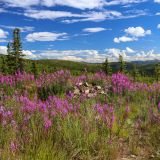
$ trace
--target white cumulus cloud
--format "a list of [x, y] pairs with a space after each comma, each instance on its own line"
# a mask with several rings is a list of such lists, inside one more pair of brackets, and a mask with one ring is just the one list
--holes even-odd
[[150, 35], [151, 34], [151, 30], [147, 30], [145, 31], [143, 27], [130, 27], [128, 28], [124, 30], [126, 31], [123, 31], [129, 35], [133, 36], [134, 37], [143, 37], [147, 35]]
[[110, 48], [109, 48], [103, 51], [93, 50], [61, 50], [63, 51], [55, 50], [49, 50], [39, 51], [37, 55], [33, 54], [37, 57], [34, 57], [34, 59], [56, 59], [67, 60], [83, 62], [97, 63], [101, 63], [105, 61], [106, 57], [110, 60], [108, 61], [118, 61], [119, 57], [119, 55], [122, 55], [125, 61], [138, 61], [153, 60], [157, 59], [160, 60], [160, 54], [155, 52], [154, 50], [146, 51], [138, 51], [133, 49], [129, 47], [124, 48], [126, 49]]
[[[36, 54], [32, 53], [33, 52], [28, 50], [24, 50], [22, 51], [25, 56], [24, 58], [30, 59], [34, 59], [37, 58]], [[0, 46], [0, 54], [7, 55], [7, 47], [5, 46]]]
[[7, 38], [7, 36], [9, 33], [1, 29], [0, 30], [0, 38]]
[[154, 15], [159, 16], [160, 16], [160, 12], [158, 12]]
[[[47, 50], [41, 51], [23, 50], [23, 54], [27, 55], [25, 57], [25, 58], [32, 59], [56, 59], [67, 60], [83, 62], [96, 63], [100, 63], [104, 62], [107, 57], [111, 62], [116, 61], [118, 61], [119, 55], [122, 55], [125, 61], [137, 61], [156, 60], [160, 60], [160, 53], [156, 53], [154, 50], [146, 51], [141, 51], [133, 50], [132, 48], [128, 47], [124, 48], [126, 49], [110, 48], [109, 48], [103, 51], [93, 50], [60, 50], [62, 51], [56, 50]], [[7, 47], [5, 46], [0, 46], [0, 54], [7, 54]]]
[[159, 25], [158, 23], [157, 28], [160, 29], [160, 24]]
[[125, 42], [129, 42], [136, 41], [141, 37], [145, 37], [147, 35], [151, 35], [151, 30], [144, 30], [144, 28], [142, 27], [130, 27], [124, 30], [125, 34], [125, 35], [120, 37], [116, 37], [112, 40], [116, 43]]
[[133, 37], [121, 36], [123, 37], [115, 37], [114, 40], [115, 43], [126, 42], [130, 42], [138, 40], [137, 39]]
[[30, 59], [36, 59], [37, 58], [36, 54], [32, 53], [32, 51], [28, 50], [24, 50], [22, 51], [25, 56], [25, 58]]
[[6, 55], [7, 53], [7, 47], [5, 46], [0, 46], [0, 54], [2, 54]]
[[62, 40], [67, 38], [67, 33], [60, 33], [46, 32], [33, 32], [35, 33], [31, 33], [26, 36], [26, 40], [29, 42], [42, 41], [51, 41]]
[[100, 27], [96, 27], [94, 28], [86, 28], [82, 30], [85, 32], [94, 33], [104, 31], [107, 29]]
[[155, 3], [160, 3], [160, 0], [154, 0]]
[[105, 54], [101, 54], [99, 51], [95, 50], [66, 50], [62, 51], [54, 50], [47, 50], [43, 51], [40, 51], [39, 55], [38, 53], [37, 55], [37, 59], [57, 59], [68, 60], [77, 61], [90, 62], [94, 63], [101, 62], [105, 59]]
[[135, 51], [129, 47], [126, 47], [126, 52], [129, 53], [134, 53]]
[[106, 49], [106, 54], [109, 60], [112, 61], [118, 61], [119, 55], [122, 55], [125, 61], [140, 61], [155, 60], [160, 60], [160, 53], [155, 53], [155, 51], [154, 50], [146, 51], [136, 51], [128, 47], [125, 47], [127, 48], [123, 50], [115, 48]]
[[9, 33], [5, 31], [2, 29], [0, 29], [0, 42], [6, 42], [6, 39], [9, 34]]

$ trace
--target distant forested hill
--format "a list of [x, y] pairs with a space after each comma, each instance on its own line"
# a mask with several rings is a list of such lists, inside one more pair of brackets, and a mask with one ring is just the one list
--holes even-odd
[[[67, 69], [73, 71], [73, 72], [78, 74], [80, 72], [84, 71], [84, 68], [86, 68], [88, 72], [96, 72], [102, 70], [102, 64], [96, 63], [75, 62], [71, 61], [59, 60], [55, 60], [51, 59], [49, 60], [46, 59], [42, 60], [36, 60], [36, 63], [38, 68], [40, 72], [44, 71], [49, 72], [51, 72], [62, 69]], [[143, 61], [127, 62], [127, 70], [131, 72], [133, 69], [134, 64], [136, 64], [137, 67], [140, 72], [140, 73], [148, 75], [152, 75], [154, 74], [154, 70], [155, 64], [160, 63], [160, 61], [156, 60], [154, 61]], [[112, 62], [111, 65], [113, 72], [115, 72], [119, 70], [119, 66], [118, 62]], [[29, 71], [31, 71], [30, 70], [33, 60], [26, 60], [26, 70]], [[0, 68], [2, 65], [2, 57], [6, 57], [4, 55], [0, 55]]]

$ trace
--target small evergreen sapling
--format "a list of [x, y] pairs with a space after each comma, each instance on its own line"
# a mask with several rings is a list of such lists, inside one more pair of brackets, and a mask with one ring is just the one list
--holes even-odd
[[134, 80], [136, 80], [136, 79], [139, 75], [139, 70], [138, 72], [137, 65], [135, 64], [133, 64], [133, 72], [132, 72]]
[[106, 58], [105, 63], [104, 61], [103, 68], [104, 72], [108, 75], [111, 75], [112, 71], [110, 64], [108, 60], [108, 58]]
[[39, 77], [38, 76], [38, 70], [37, 65], [35, 61], [33, 61], [32, 63], [31, 70], [32, 74], [33, 73], [35, 78]]
[[126, 73], [127, 72], [126, 69], [126, 64], [124, 60], [123, 61], [123, 56], [121, 55], [119, 55], [119, 60], [120, 70], [118, 70], [122, 73]]

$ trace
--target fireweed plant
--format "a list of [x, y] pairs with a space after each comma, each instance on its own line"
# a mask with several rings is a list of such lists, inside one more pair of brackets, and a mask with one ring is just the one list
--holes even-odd
[[[131, 155], [142, 156], [147, 159], [152, 155], [157, 160], [160, 156], [160, 139], [159, 135], [160, 129], [160, 82], [149, 84], [134, 81], [131, 77], [121, 73], [117, 73], [109, 76], [102, 72], [91, 74], [85, 73], [79, 76], [72, 76], [69, 70], [61, 70], [56, 72], [48, 74], [44, 73], [35, 78], [34, 75], [23, 72], [18, 72], [14, 75], [4, 75], [0, 74], [0, 157], [3, 159], [58, 159], [66, 160], [75, 159], [112, 159], [121, 158], [121, 155]], [[95, 93], [93, 97], [86, 95], [86, 92], [79, 91], [79, 95], [75, 97], [74, 90], [75, 86], [79, 87], [82, 83], [86, 83], [92, 87], [100, 86], [103, 90], [103, 94]]]

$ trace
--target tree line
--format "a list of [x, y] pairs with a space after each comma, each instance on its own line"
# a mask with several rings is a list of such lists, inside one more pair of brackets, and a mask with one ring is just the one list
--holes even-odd
[[[118, 63], [119, 65], [119, 69], [118, 69], [120, 73], [127, 74], [129, 74], [127, 70], [127, 66], [125, 61], [124, 60], [122, 55], [119, 55]], [[108, 75], [111, 75], [113, 73], [112, 70], [110, 63], [108, 60], [108, 58], [106, 58], [105, 62], [103, 64], [103, 68], [104, 72]], [[134, 78], [135, 80], [138, 76], [142, 75], [142, 73], [140, 74], [139, 70], [136, 64], [133, 64], [133, 68], [131, 73], [130, 73]], [[157, 81], [160, 81], [160, 63], [159, 63], [155, 65], [154, 70], [154, 74]]]
[[[2, 62], [1, 72], [4, 74], [14, 74], [18, 71], [20, 72], [24, 72], [25, 70], [26, 61], [24, 57], [26, 56], [23, 54], [22, 45], [20, 34], [20, 30], [19, 28], [15, 28], [13, 32], [13, 40], [7, 44], [7, 56], [5, 57], [3, 57]], [[126, 62], [124, 60], [122, 55], [119, 55], [119, 72], [126, 74], [127, 74]], [[104, 72], [108, 75], [110, 75], [113, 73], [112, 68], [109, 61], [108, 62], [108, 58], [107, 57], [104, 63], [102, 68]], [[35, 61], [32, 61], [31, 70], [31, 71], [35, 76], [36, 78], [38, 75], [38, 70], [37, 65]], [[155, 77], [158, 82], [160, 79], [160, 64], [156, 64], [155, 67], [154, 72], [155, 70]], [[133, 69], [132, 74], [135, 79], [139, 74], [139, 71], [135, 63]]]

